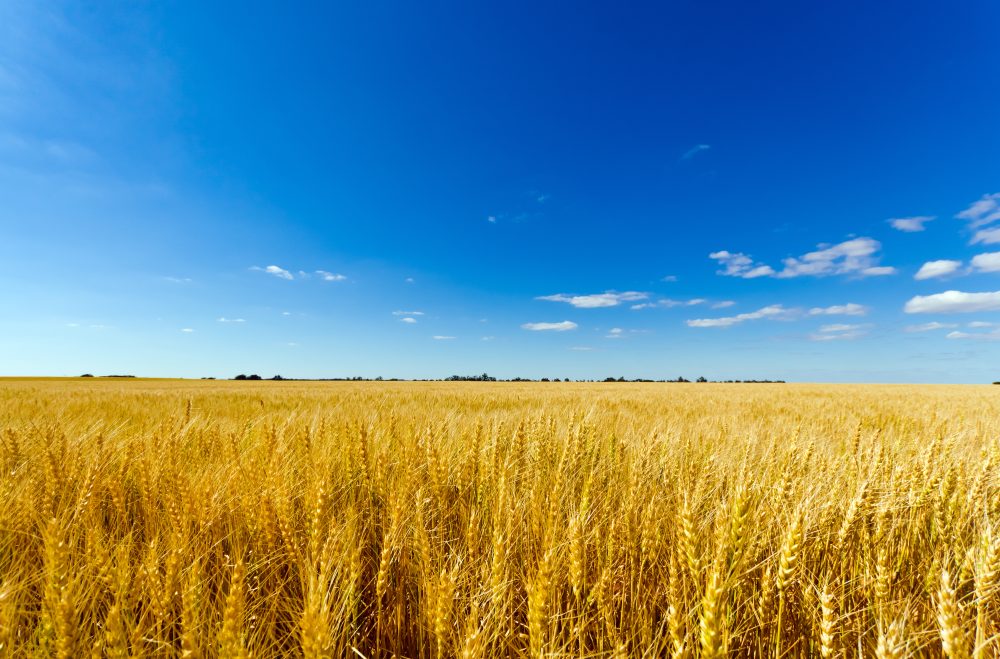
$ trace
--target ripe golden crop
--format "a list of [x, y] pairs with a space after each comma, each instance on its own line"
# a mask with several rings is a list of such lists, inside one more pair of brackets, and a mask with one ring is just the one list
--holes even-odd
[[1000, 653], [1000, 482], [1000, 387], [655, 384], [355, 383], [5, 380], [0, 385], [0, 644], [4, 656], [367, 657], [531, 657], [912, 656], [989, 657]]

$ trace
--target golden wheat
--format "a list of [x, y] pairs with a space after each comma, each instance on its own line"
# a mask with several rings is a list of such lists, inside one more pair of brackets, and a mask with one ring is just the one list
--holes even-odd
[[1000, 481], [1000, 388], [966, 387], [660, 384], [360, 383], [122, 381], [0, 380], [0, 655], [11, 656], [349, 657], [671, 657], [771, 656], [990, 657], [1000, 652]]

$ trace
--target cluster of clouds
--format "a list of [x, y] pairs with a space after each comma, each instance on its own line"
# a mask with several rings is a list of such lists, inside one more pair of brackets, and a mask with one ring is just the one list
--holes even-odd
[[749, 255], [722, 250], [708, 254], [709, 258], [718, 262], [721, 267], [717, 274], [727, 276], [751, 279], [762, 277], [791, 278], [806, 276], [820, 277], [834, 275], [851, 275], [861, 277], [893, 275], [897, 272], [894, 267], [879, 265], [881, 245], [878, 241], [867, 237], [858, 237], [833, 245], [818, 245], [816, 250], [797, 257], [783, 258], [781, 269], [776, 269], [767, 264], [757, 262]]
[[312, 273], [300, 270], [295, 274], [288, 270], [276, 265], [269, 265], [264, 267], [256, 266], [252, 266], [250, 270], [269, 274], [278, 278], [291, 281], [297, 278], [302, 279], [308, 279], [314, 276], [324, 281], [333, 282], [344, 281], [348, 279], [345, 275], [322, 270], [313, 271]]
[[[863, 236], [850, 238], [835, 244], [820, 244], [812, 251], [782, 259], [779, 266], [759, 261], [747, 253], [722, 250], [708, 254], [718, 267], [717, 274], [742, 279], [847, 276], [855, 279], [897, 274], [897, 268], [881, 264], [882, 245], [878, 240]], [[607, 290], [589, 294], [560, 293], [538, 296], [536, 300], [566, 304], [576, 309], [599, 309], [626, 306], [632, 310], [660, 308], [727, 308], [736, 304], [731, 300], [710, 301], [704, 298], [679, 299], [659, 297], [648, 292], [632, 290]], [[690, 328], [725, 328], [760, 320], [789, 320], [837, 316], [865, 316], [870, 309], [858, 302], [824, 307], [794, 308], [773, 304], [735, 315], [693, 318], [684, 321]], [[1000, 292], [968, 292], [948, 290], [940, 293], [914, 296], [904, 304], [903, 311], [908, 314], [943, 314], [1000, 311]], [[954, 216], [964, 222], [971, 233], [969, 244], [1000, 244], [1000, 193], [985, 195]], [[969, 260], [942, 259], [925, 262], [914, 275], [914, 280], [923, 281], [967, 274], [1000, 272], [1000, 255], [1000, 251], [977, 254]], [[960, 328], [959, 324], [934, 321], [905, 327], [906, 333], [949, 330], [948, 338], [1000, 340], [1000, 325], [977, 321]], [[808, 337], [816, 341], [848, 340], [868, 334], [870, 323], [824, 323]], [[315, 278], [331, 282], [347, 280], [347, 276], [323, 270], [293, 272], [276, 265], [250, 268], [284, 280]], [[929, 215], [891, 218], [888, 222], [895, 230], [907, 233], [922, 232], [937, 217]], [[519, 327], [530, 332], [565, 332], [578, 329], [579, 325], [572, 320], [525, 322]], [[422, 311], [392, 311], [402, 324], [418, 324]], [[604, 337], [619, 340], [632, 331], [613, 326]], [[683, 157], [688, 158], [708, 149], [708, 145], [698, 145]], [[218, 318], [220, 323], [243, 323], [243, 319]], [[455, 336], [433, 335], [434, 340], [453, 340]], [[669, 274], [662, 281], [675, 282], [677, 277]], [[167, 278], [178, 283], [191, 281]]]

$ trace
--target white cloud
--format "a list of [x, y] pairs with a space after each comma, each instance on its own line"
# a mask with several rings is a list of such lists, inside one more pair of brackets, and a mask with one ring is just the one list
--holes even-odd
[[742, 253], [732, 253], [725, 250], [711, 253], [708, 257], [717, 261], [725, 268], [717, 273], [747, 279], [766, 276], [781, 278], [792, 278], [802, 276], [823, 276], [849, 274], [860, 276], [882, 276], [895, 274], [896, 268], [878, 265], [878, 253], [882, 245], [872, 238], [858, 237], [833, 245], [820, 245], [818, 249], [798, 257], [783, 258], [783, 268], [778, 272], [769, 265], [755, 262], [750, 256]]
[[954, 216], [958, 219], [966, 220], [970, 228], [975, 229], [992, 223], [1000, 220], [1000, 193], [986, 194], [963, 211], [959, 212]]
[[681, 306], [695, 306], [700, 305], [706, 302], [706, 299], [698, 298], [687, 300], [676, 300], [665, 298], [658, 301], [657, 305], [669, 308]]
[[631, 291], [621, 292], [608, 291], [603, 293], [587, 295], [574, 295], [560, 294], [541, 296], [535, 299], [542, 300], [568, 303], [577, 308], [596, 308], [617, 306], [623, 302], [642, 300], [649, 298], [647, 293]]
[[907, 232], [920, 232], [925, 230], [925, 224], [937, 218], [934, 216], [914, 216], [903, 218], [895, 218], [888, 220], [892, 227], [900, 231]]
[[731, 300], [720, 301], [715, 303], [711, 305], [711, 308], [716, 309], [727, 308], [735, 305], [735, 301]]
[[991, 327], [996, 326], [996, 323], [983, 321], [973, 321], [968, 323], [967, 322], [967, 327], [972, 328], [980, 328]]
[[952, 260], [937, 260], [933, 261], [925, 262], [914, 276], [914, 280], [923, 280], [946, 276], [955, 273], [962, 265], [962, 261]]
[[1000, 243], [1000, 227], [995, 228], [978, 230], [970, 241], [970, 244], [983, 244], [988, 245]]
[[190, 278], [185, 278], [169, 276], [166, 276], [161, 279], [168, 282], [178, 284], [188, 284], [194, 281]]
[[992, 292], [970, 293], [953, 290], [949, 290], [942, 293], [925, 296], [915, 296], [905, 304], [904, 309], [905, 313], [964, 313], [1000, 310], [1000, 291]]
[[287, 311], [284, 311], [280, 314], [283, 316], [288, 316], [292, 315], [291, 312]]
[[971, 263], [973, 269], [979, 272], [1000, 272], [1000, 252], [990, 252], [976, 255], [972, 258]]
[[492, 341], [496, 338], [493, 336], [484, 336], [480, 338], [483, 341]]
[[224, 317], [217, 318], [217, 322], [224, 323], [246, 323], [245, 319], [241, 318], [234, 318], [232, 319]]
[[585, 346], [573, 346], [568, 349], [575, 351], [593, 351], [594, 349], [593, 347]]
[[667, 275], [662, 278], [661, 281], [671, 283], [676, 282], [678, 281], [678, 277], [674, 275]]
[[774, 276], [781, 278], [788, 278], [800, 276], [822, 276], [840, 274], [860, 274], [864, 276], [875, 276], [891, 274], [896, 270], [888, 267], [877, 266], [875, 254], [881, 249], [881, 244], [876, 240], [864, 237], [852, 239], [807, 253], [800, 257], [783, 259], [784, 269]]
[[965, 339], [991, 341], [1000, 340], [1000, 330], [994, 330], [990, 332], [970, 333], [958, 331], [953, 331], [946, 335], [946, 338], [951, 339]]
[[421, 316], [426, 315], [421, 311], [404, 311], [398, 310], [392, 312], [392, 315], [399, 316]]
[[195, 331], [194, 329], [190, 328], [182, 328], [180, 331], [180, 332], [185, 333], [194, 333]]
[[526, 323], [521, 325], [522, 329], [533, 331], [566, 331], [575, 329], [579, 326], [575, 322], [569, 321], [562, 321], [560, 322], [546, 322]]
[[413, 284], [415, 281], [413, 277], [406, 277], [404, 280], [405, 283]]
[[711, 148], [711, 145], [705, 144], [698, 144], [691, 148], [682, 155], [680, 159], [683, 160], [687, 160], [693, 157], [698, 154], [708, 150]]
[[852, 340], [864, 336], [868, 333], [860, 330], [855, 330], [851, 331], [848, 331], [836, 333], [819, 333], [809, 335], [810, 340], [815, 341]]
[[688, 300], [676, 300], [668, 298], [663, 298], [654, 302], [650, 302], [632, 305], [630, 309], [635, 310], [639, 310], [659, 307], [670, 308], [685, 306], [695, 306], [705, 304], [708, 300], [701, 298], [696, 298]]
[[487, 222], [496, 224], [495, 223], [497, 222], [497, 217], [494, 215], [489, 215], [487, 218]]
[[969, 228], [975, 231], [969, 244], [995, 244], [1000, 243], [1000, 227], [984, 228], [1000, 220], [1000, 193], [986, 194], [964, 210], [955, 215], [956, 219], [965, 220]]
[[332, 273], [323, 270], [317, 270], [316, 273], [324, 281], [344, 281], [348, 278], [342, 274]]
[[434, 335], [432, 338], [435, 340], [453, 340], [457, 337], [453, 336], [439, 335]]
[[897, 274], [897, 268], [890, 266], [877, 266], [875, 267], [869, 267], [862, 270], [860, 274], [863, 276], [887, 276]]
[[292, 273], [276, 265], [270, 265], [263, 268], [256, 266], [251, 267], [251, 270], [253, 270], [267, 273], [282, 279], [291, 280], [295, 279]]
[[727, 327], [751, 320], [755, 320], [767, 318], [775, 318], [789, 315], [789, 310], [780, 305], [767, 306], [753, 312], [745, 313], [734, 316], [717, 318], [687, 320], [686, 323], [689, 327], [697, 327], [701, 328], [714, 327]]
[[624, 332], [622, 328], [611, 328], [605, 338], [612, 339], [619, 339], [623, 338], [623, 334]]
[[820, 327], [819, 332], [824, 333], [833, 333], [855, 331], [865, 327], [864, 325], [856, 324], [828, 324]]
[[911, 325], [904, 328], [904, 331], [908, 333], [914, 333], [938, 330], [939, 329], [949, 329], [957, 327], [957, 325], [953, 323], [943, 323], [935, 321], [917, 325]]
[[415, 324], [418, 322], [415, 318], [411, 317], [404, 317], [400, 319], [400, 321], [401, 322], [408, 324]]
[[773, 269], [769, 266], [761, 264], [754, 264], [752, 258], [742, 253], [732, 253], [726, 250], [709, 253], [709, 258], [718, 262], [724, 269], [716, 272], [721, 275], [738, 277], [749, 279], [765, 276], [770, 276], [774, 274]]
[[843, 305], [835, 305], [823, 308], [817, 307], [810, 309], [808, 313], [812, 316], [823, 315], [837, 315], [860, 316], [867, 314], [868, 308], [863, 305], [852, 303], [848, 303]]

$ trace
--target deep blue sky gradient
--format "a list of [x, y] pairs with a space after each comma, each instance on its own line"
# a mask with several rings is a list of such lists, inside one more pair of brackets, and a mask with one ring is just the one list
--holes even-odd
[[[909, 314], [903, 306], [917, 295], [1000, 292], [1000, 272], [973, 267], [971, 259], [1000, 247], [973, 241], [976, 229], [955, 215], [1000, 187], [1000, 50], [995, 43], [1000, 6], [991, 2], [542, 3], [157, 3], [75, 4], [14, 1], [0, 5], [0, 373], [11, 374], [135, 373], [146, 375], [437, 376], [487, 371], [498, 376], [784, 378], [791, 380], [977, 382], [1000, 379], [999, 301], [973, 313], [960, 304]], [[892, 275], [864, 276], [860, 271], [749, 279], [723, 275], [708, 254], [726, 250], [780, 270], [782, 260], [859, 237], [880, 243], [869, 266], [896, 268]], [[641, 292], [648, 298], [594, 309], [536, 297]], [[775, 304], [782, 313], [715, 328], [687, 322], [749, 314]], [[962, 261], [948, 276], [914, 280], [922, 263], [942, 259]], [[888, 219], [936, 215], [922, 232], [898, 232]], [[809, 315], [810, 308], [864, 305], [865, 315]], [[568, 331], [531, 331], [523, 324], [575, 322]], [[271, 265], [289, 271], [291, 281], [256, 269]], [[317, 270], [344, 276], [324, 282]], [[705, 303], [670, 306], [664, 299]], [[930, 321], [944, 327], [913, 332]]]

